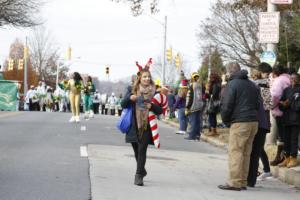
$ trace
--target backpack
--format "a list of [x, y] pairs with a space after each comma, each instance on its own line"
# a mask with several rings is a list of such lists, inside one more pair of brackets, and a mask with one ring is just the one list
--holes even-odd
[[297, 112], [300, 112], [300, 92], [295, 92], [297, 93], [294, 93], [292, 98], [291, 105], [291, 109]]

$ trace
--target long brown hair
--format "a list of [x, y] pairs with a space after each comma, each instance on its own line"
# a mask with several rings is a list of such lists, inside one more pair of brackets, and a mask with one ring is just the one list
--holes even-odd
[[150, 77], [150, 85], [153, 85], [154, 87], [154, 81], [153, 83], [152, 77], [150, 71], [146, 69], [143, 69], [139, 71], [138, 76], [134, 83], [132, 88], [132, 92], [133, 94], [137, 94], [138, 86], [140, 85], [142, 76], [144, 73], [149, 73]]

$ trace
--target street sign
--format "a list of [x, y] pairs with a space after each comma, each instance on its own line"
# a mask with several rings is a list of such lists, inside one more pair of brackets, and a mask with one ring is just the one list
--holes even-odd
[[268, 63], [272, 68], [275, 65], [276, 61], [277, 58], [275, 53], [272, 51], [264, 51], [260, 56], [260, 61], [263, 62]]
[[280, 13], [278, 12], [260, 12], [259, 15], [259, 43], [278, 43], [279, 41], [279, 27]]
[[293, 2], [293, 0], [271, 0], [271, 3], [276, 4], [292, 4]]

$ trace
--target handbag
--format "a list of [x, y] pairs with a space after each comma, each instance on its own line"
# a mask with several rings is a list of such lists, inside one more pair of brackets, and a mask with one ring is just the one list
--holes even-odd
[[133, 110], [131, 104], [128, 108], [124, 108], [122, 111], [120, 118], [117, 124], [117, 128], [122, 132], [120, 133], [128, 133], [129, 130], [131, 126], [132, 120], [133, 115], [132, 114]]
[[208, 113], [216, 113], [220, 112], [220, 100], [213, 100], [213, 98], [210, 98], [208, 105]]

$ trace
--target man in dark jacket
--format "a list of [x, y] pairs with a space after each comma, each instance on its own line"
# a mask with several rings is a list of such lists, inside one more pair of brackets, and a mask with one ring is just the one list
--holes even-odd
[[227, 70], [230, 76], [229, 81], [222, 95], [221, 102], [221, 116], [224, 123], [230, 127], [229, 136], [229, 146], [228, 150], [229, 158], [229, 179], [227, 184], [218, 186], [220, 189], [240, 191], [246, 189], [250, 158], [253, 140], [258, 128], [259, 91], [255, 84], [248, 79], [248, 72], [245, 70], [241, 70], [238, 63], [231, 63], [227, 66]]

